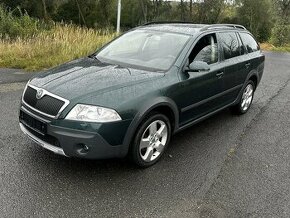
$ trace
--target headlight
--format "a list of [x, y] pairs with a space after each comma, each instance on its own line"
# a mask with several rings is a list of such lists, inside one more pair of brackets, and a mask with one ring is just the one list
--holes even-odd
[[100, 122], [100, 123], [117, 121], [122, 120], [118, 113], [114, 110], [113, 109], [105, 108], [97, 106], [85, 105], [81, 104], [77, 104], [68, 114], [65, 119], [69, 120], [73, 120], [91, 122]]

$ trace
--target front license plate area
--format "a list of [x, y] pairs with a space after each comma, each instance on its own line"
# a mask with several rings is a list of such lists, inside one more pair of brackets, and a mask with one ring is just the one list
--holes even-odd
[[24, 125], [33, 130], [42, 135], [45, 135], [47, 132], [47, 124], [43, 122], [38, 120], [31, 116], [27, 114], [22, 111], [20, 111], [20, 122]]

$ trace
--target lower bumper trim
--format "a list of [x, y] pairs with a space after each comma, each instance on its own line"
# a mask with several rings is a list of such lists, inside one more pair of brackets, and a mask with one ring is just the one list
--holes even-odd
[[64, 153], [63, 149], [52, 145], [40, 139], [34, 135], [29, 132], [25, 126], [21, 123], [19, 123], [20, 127], [20, 128], [23, 132], [25, 134], [36, 143], [42, 147], [46, 149], [55, 153], [56, 154], [64, 156], [68, 156]]

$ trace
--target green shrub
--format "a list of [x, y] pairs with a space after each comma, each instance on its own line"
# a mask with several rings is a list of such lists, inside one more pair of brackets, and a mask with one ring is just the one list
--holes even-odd
[[53, 67], [70, 60], [89, 55], [94, 52], [103, 45], [117, 36], [117, 34], [104, 30], [97, 30], [71, 25], [65, 25], [56, 23], [51, 29], [50, 31], [43, 31], [30, 38], [17, 38], [13, 40], [8, 38], [0, 39], [0, 67], [8, 67], [25, 69], [31, 71], [41, 70]]
[[25, 12], [24, 13], [18, 8], [12, 11], [0, 5], [0, 37], [2, 38], [6, 38], [15, 39], [20, 37], [21, 38], [28, 38], [35, 35], [41, 31], [41, 30], [45, 29], [49, 26], [48, 25], [44, 25], [44, 23], [36, 19], [32, 18]]
[[24, 13], [18, 8], [12, 11], [7, 9], [0, 5], [0, 67], [5, 67], [20, 68], [28, 70], [40, 70], [56, 66], [67, 61], [88, 55], [95, 51], [107, 42], [118, 35], [108, 29], [101, 29], [97, 30], [78, 26], [72, 24], [54, 23], [55, 22], [47, 23], [43, 22], [35, 18], [31, 18], [25, 11]]
[[276, 46], [282, 46], [290, 43], [290, 25], [282, 24], [276, 24], [274, 28], [272, 29], [272, 33], [271, 42]]

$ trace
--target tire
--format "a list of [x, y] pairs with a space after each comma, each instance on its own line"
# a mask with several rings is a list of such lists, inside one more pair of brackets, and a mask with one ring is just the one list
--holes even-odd
[[247, 84], [243, 90], [241, 98], [238, 104], [234, 106], [231, 108], [233, 113], [239, 115], [245, 114], [250, 108], [254, 97], [255, 87], [256, 89], [255, 84], [253, 81], [249, 80]]
[[158, 113], [151, 113], [139, 126], [136, 132], [130, 151], [131, 158], [135, 164], [141, 167], [145, 168], [154, 165], [160, 159], [168, 145], [170, 141], [171, 135], [171, 127], [169, 119], [165, 115]]

